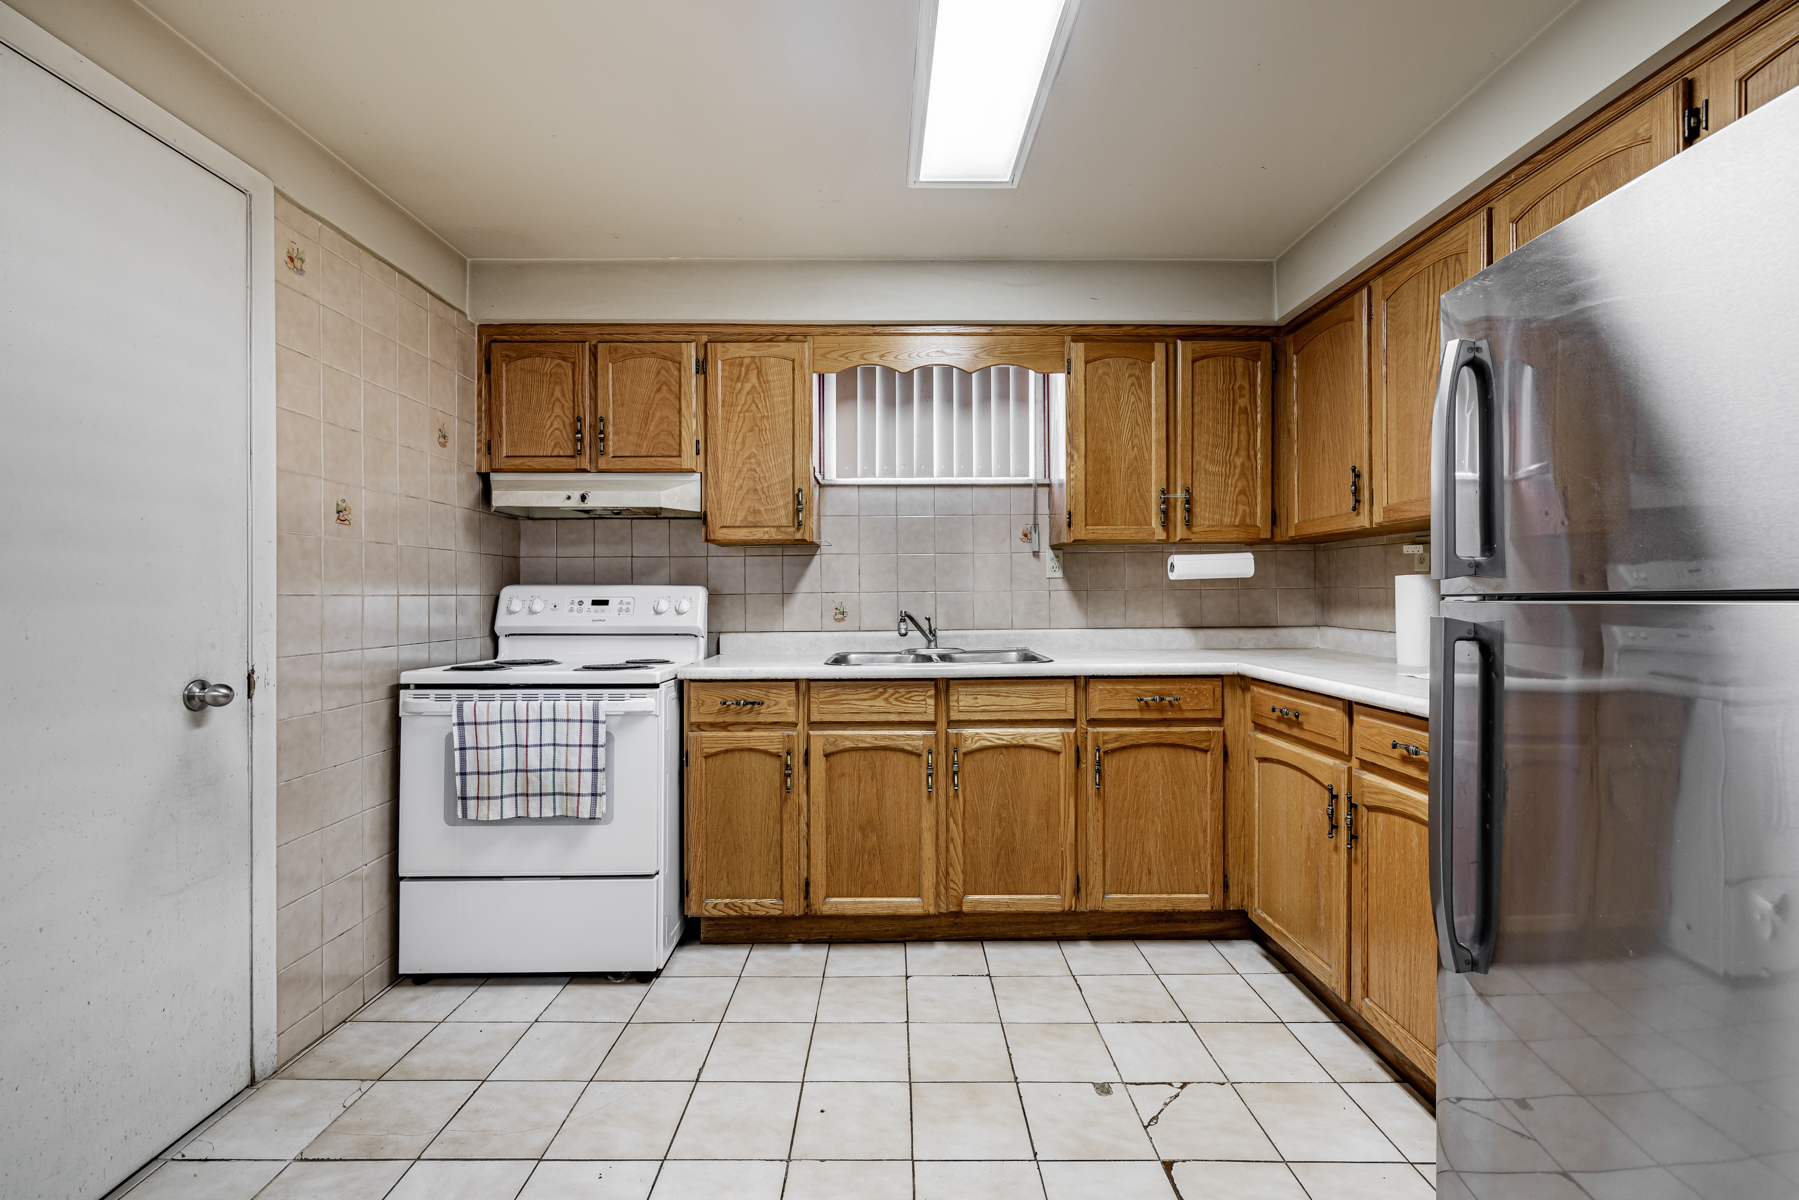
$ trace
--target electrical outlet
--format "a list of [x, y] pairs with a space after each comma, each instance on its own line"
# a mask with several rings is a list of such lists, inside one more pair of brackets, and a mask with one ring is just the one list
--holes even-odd
[[1063, 559], [1063, 551], [1051, 548], [1047, 550], [1044, 558], [1046, 578], [1064, 578]]
[[1428, 542], [1420, 543], [1406, 544], [1402, 546], [1402, 552], [1412, 557], [1412, 573], [1428, 573], [1430, 569], [1430, 548]]

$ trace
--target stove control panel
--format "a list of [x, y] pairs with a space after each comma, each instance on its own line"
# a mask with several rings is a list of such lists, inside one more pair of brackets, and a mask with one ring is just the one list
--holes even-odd
[[495, 620], [495, 633], [610, 632], [705, 633], [707, 589], [695, 586], [671, 586], [538, 584], [506, 586], [500, 594]]

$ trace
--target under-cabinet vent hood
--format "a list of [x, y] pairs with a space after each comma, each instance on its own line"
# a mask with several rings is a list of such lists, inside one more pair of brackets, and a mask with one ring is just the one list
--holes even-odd
[[496, 472], [489, 476], [494, 511], [527, 518], [603, 519], [640, 517], [695, 518], [700, 516], [701, 492], [699, 473], [542, 473]]

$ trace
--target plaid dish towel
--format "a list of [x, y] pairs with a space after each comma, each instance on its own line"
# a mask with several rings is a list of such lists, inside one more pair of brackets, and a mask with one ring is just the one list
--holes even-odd
[[579, 701], [501, 701], [457, 701], [453, 721], [456, 784], [460, 817], [473, 820], [556, 817], [602, 820], [606, 813], [605, 718], [598, 703]]

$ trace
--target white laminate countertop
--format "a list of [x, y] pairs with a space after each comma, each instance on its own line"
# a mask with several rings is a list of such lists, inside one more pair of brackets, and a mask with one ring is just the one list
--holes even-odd
[[[1052, 655], [1051, 662], [1020, 664], [946, 664], [839, 667], [825, 666], [819, 648], [770, 645], [765, 648], [726, 648], [726, 652], [683, 667], [679, 677], [692, 680], [973, 678], [1129, 675], [1239, 675], [1420, 716], [1429, 714], [1429, 683], [1415, 668], [1402, 669], [1391, 660], [1360, 653], [1312, 647], [1106, 648], [1104, 635], [1090, 630], [1091, 649], [1031, 647]], [[1010, 639], [1010, 644], [1031, 646], [1028, 635]], [[837, 647], [843, 649], [873, 648], [859, 644]]]

